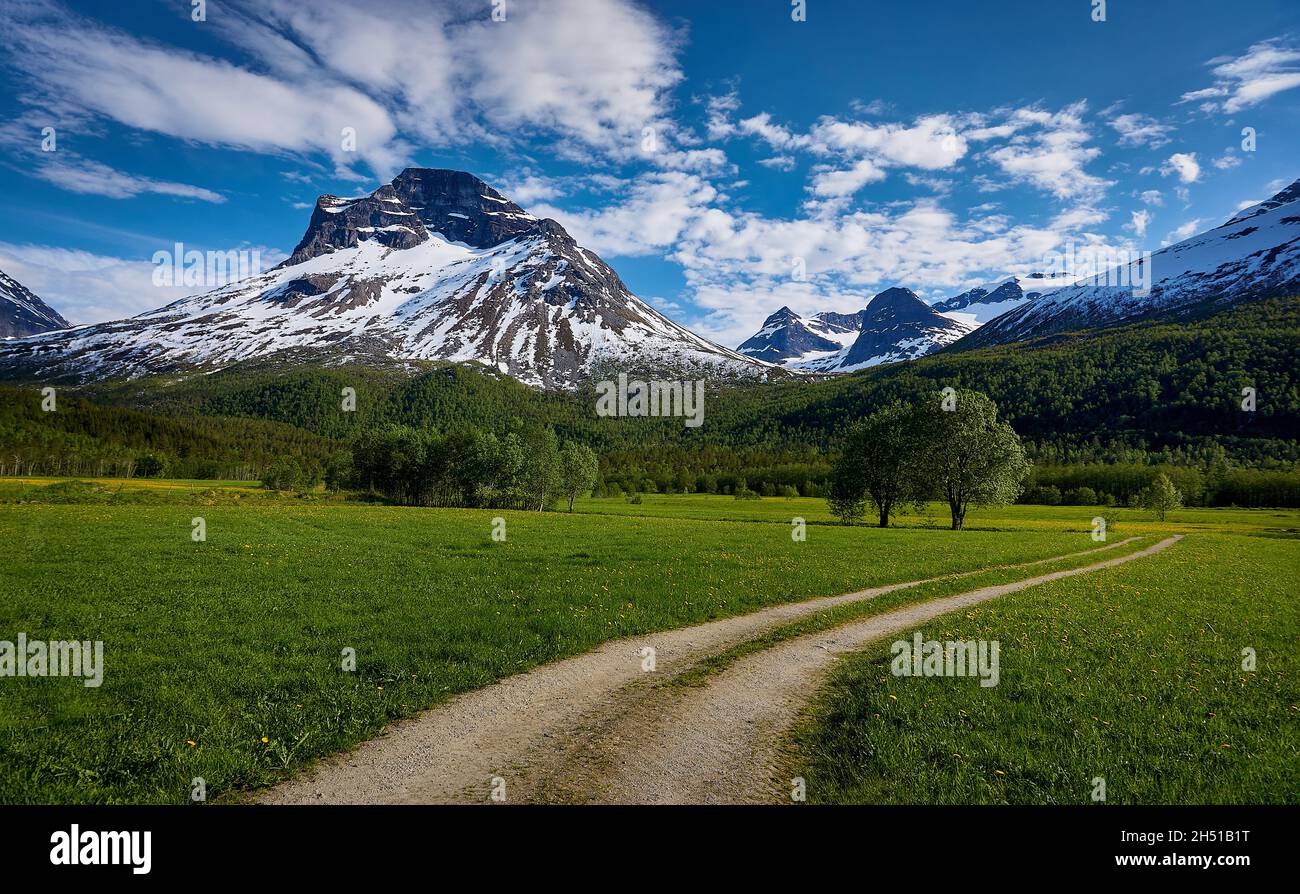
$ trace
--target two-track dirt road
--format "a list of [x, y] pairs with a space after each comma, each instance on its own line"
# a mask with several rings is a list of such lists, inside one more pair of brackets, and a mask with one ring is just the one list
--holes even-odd
[[[908, 605], [821, 633], [790, 639], [746, 656], [696, 686], [672, 686], [665, 681], [701, 661], [792, 621], [830, 608], [929, 582], [915, 581], [767, 608], [750, 614], [606, 644], [592, 652], [544, 666], [460, 696], [390, 729], [349, 753], [333, 756], [293, 779], [258, 794], [262, 803], [488, 803], [495, 785], [509, 803], [539, 802], [692, 803], [762, 802], [788, 798], [789, 780], [773, 779], [776, 746], [837, 655], [951, 612], [1049, 581], [1109, 568], [1163, 551], [1182, 538], [1175, 535], [1141, 550], [1084, 566]], [[642, 670], [646, 646], [654, 648], [655, 671]], [[1088, 552], [1101, 552], [1131, 543], [1132, 538]], [[1016, 567], [1048, 563], [1067, 557], [1054, 557]]]

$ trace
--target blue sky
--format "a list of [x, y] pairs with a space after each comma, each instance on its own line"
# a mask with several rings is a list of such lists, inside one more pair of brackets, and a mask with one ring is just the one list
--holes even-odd
[[[0, 96], [0, 265], [77, 323], [117, 318], [160, 306], [185, 291], [152, 285], [152, 255], [179, 242], [202, 251], [254, 247], [274, 263], [300, 239], [316, 196], [368, 193], [408, 164], [472, 170], [535, 213], [555, 217], [618, 270], [633, 291], [709, 337], [734, 346], [783, 303], [803, 312], [856, 310], [881, 288], [904, 284], [932, 300], [1015, 273], [1031, 273], [1065, 245], [1151, 250], [1217, 224], [1300, 175], [1300, 6], [1292, 0], [1108, 0], [1104, 21], [1095, 21], [1093, 0], [889, 3], [806, 0], [806, 21], [795, 21], [790, 1], [478, 0], [208, 0], [196, 22], [191, 0], [6, 0], [0, 7], [0, 43], [7, 59]], [[55, 151], [42, 151], [45, 127], [55, 127]], [[356, 131], [355, 151], [343, 148], [343, 128]]]

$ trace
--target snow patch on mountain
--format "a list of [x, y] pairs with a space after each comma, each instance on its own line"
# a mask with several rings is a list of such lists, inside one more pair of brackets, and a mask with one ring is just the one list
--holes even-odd
[[917, 358], [955, 341], [970, 331], [972, 325], [938, 313], [907, 288], [891, 288], [875, 296], [864, 309], [854, 314], [825, 313], [803, 318], [786, 307], [769, 317], [762, 329], [737, 349], [743, 353], [799, 371], [821, 373], [845, 373], [889, 362]]

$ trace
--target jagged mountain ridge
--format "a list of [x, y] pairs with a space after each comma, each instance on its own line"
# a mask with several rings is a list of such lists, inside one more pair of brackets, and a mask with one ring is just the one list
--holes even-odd
[[1072, 280], [1061, 281], [1046, 274], [1036, 273], [1025, 277], [1015, 276], [1001, 282], [971, 289], [932, 305], [935, 310], [959, 321], [979, 326], [1024, 303], [1067, 285], [1072, 284]]
[[20, 338], [69, 327], [70, 323], [35, 294], [0, 269], [0, 339]]
[[318, 199], [307, 230], [288, 260], [274, 269], [135, 317], [32, 338], [0, 348], [0, 371], [11, 377], [99, 380], [187, 370], [213, 370], [247, 360], [286, 353], [327, 362], [441, 360], [483, 364], [534, 386], [570, 389], [601, 369], [677, 377], [765, 378], [771, 367], [699, 337], [635, 297], [601, 258], [578, 245], [558, 222], [533, 216], [472, 174], [452, 170], [411, 168], [369, 195], [346, 199], [327, 195]]
[[804, 319], [786, 307], [769, 317], [761, 330], [737, 349], [743, 353], [804, 372], [843, 373], [880, 364], [919, 357], [955, 341], [970, 331], [971, 325], [939, 313], [909, 289], [895, 287], [876, 294], [864, 309], [853, 314], [823, 313]]
[[788, 307], [784, 307], [767, 318], [759, 332], [736, 348], [741, 353], [767, 362], [787, 364], [791, 361], [808, 360], [839, 351], [849, 346], [860, 331], [866, 310], [851, 314], [824, 312], [806, 318], [800, 316]]

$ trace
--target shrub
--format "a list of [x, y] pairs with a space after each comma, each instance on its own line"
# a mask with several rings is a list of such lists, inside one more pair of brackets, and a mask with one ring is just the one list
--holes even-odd
[[1083, 486], [1067, 490], [1063, 496], [1062, 501], [1065, 505], [1080, 506], [1086, 506], [1099, 505], [1097, 494], [1091, 487]]

